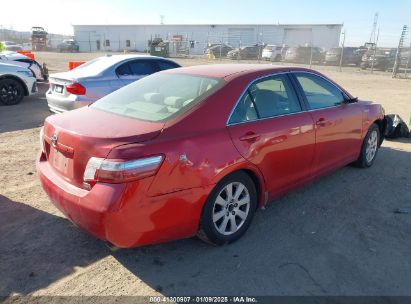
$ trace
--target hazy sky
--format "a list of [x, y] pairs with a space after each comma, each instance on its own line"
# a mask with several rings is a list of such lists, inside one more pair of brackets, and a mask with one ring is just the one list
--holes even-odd
[[33, 26], [44, 26], [49, 32], [56, 33], [72, 34], [72, 24], [160, 24], [160, 15], [164, 15], [164, 24], [188, 24], [193, 23], [208, 24], [231, 23], [237, 24], [246, 23], [283, 23], [344, 23], [348, 45], [359, 45], [369, 39], [375, 12], [379, 12], [380, 44], [394, 47], [398, 42], [402, 26], [407, 23], [411, 27], [411, 0], [396, 0], [392, 1], [382, 0], [345, 0], [341, 1], [325, 0], [295, 0], [291, 1], [281, 0], [181, 0], [82, 0], [57, 0], [53, 1], [39, 0], [19, 0], [18, 4], [22, 9], [13, 9], [5, 15], [3, 8], [0, 17], [0, 26], [28, 31]]

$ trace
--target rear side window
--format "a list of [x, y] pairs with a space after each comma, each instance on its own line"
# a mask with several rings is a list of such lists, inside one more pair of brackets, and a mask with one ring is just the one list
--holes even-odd
[[157, 62], [160, 70], [166, 70], [176, 68], [180, 67], [178, 65], [172, 62], [164, 61], [162, 60]]
[[311, 109], [317, 109], [331, 107], [341, 104], [345, 99], [343, 94], [341, 90], [334, 85], [328, 81], [317, 75], [309, 74], [301, 73], [303, 74], [296, 74], [296, 77], [301, 86], [306, 97], [308, 103]]
[[139, 61], [134, 61], [129, 63], [129, 64], [132, 74], [137, 75], [149, 75], [154, 73], [158, 71], [158, 67], [156, 63], [154, 61], [148, 60], [141, 60]]
[[116, 74], [119, 76], [123, 76], [132, 75], [132, 73], [128, 63], [127, 63], [120, 65], [116, 70]]
[[231, 117], [229, 123], [236, 123], [249, 121], [257, 119], [267, 118], [299, 112], [301, 111], [301, 106], [297, 97], [286, 75], [279, 75], [264, 79], [254, 84], [249, 87], [246, 93], [242, 96]]

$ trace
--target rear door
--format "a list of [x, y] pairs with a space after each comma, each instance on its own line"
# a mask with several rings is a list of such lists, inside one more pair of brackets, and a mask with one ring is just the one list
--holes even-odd
[[304, 72], [298, 72], [293, 74], [303, 92], [305, 100], [315, 123], [316, 135], [316, 148], [314, 165], [314, 169], [318, 175], [337, 167], [344, 165], [358, 157], [361, 146], [362, 118], [362, 114], [361, 107], [356, 103], [346, 103], [347, 96], [336, 86], [326, 79], [316, 74]]
[[250, 85], [237, 104], [229, 120], [228, 129], [233, 142], [240, 154], [246, 159], [257, 166], [263, 174], [271, 198], [288, 190], [297, 184], [301, 183], [311, 177], [311, 169], [314, 153], [315, 135], [313, 121], [310, 114], [304, 111], [286, 73], [284, 73], [271, 76], [257, 81]]

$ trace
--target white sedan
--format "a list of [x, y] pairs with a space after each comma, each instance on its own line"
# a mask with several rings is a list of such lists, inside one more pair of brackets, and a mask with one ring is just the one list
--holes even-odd
[[36, 79], [30, 70], [26, 68], [14, 65], [8, 64], [0, 63], [0, 102], [6, 105], [13, 105], [17, 104], [22, 100], [24, 96], [28, 96], [37, 92], [37, 86]]

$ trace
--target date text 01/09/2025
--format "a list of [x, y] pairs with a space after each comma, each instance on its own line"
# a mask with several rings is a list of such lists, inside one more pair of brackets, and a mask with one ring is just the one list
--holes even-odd
[[255, 297], [239, 296], [230, 297], [220, 296], [198, 296], [194, 297], [186, 296], [178, 297], [180, 296], [171, 297], [163, 296], [156, 296], [152, 297], [149, 297], [149, 302], [152, 303], [167, 303], [165, 302], [172, 303], [256, 303], [258, 302]]

